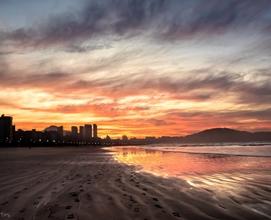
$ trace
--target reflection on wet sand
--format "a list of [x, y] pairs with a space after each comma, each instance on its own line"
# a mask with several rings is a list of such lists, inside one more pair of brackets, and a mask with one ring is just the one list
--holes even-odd
[[227, 155], [205, 154], [194, 154], [175, 152], [170, 152], [155, 150], [145, 149], [137, 147], [125, 148], [118, 147], [113, 149], [113, 156], [117, 161], [131, 165], [137, 166], [144, 171], [151, 172], [157, 175], [173, 177], [181, 177], [191, 175], [195, 175], [200, 174], [200, 175], [225, 173], [237, 171], [238, 172], [250, 172], [258, 170], [269, 170], [271, 167], [271, 158], [238, 156]]
[[[246, 208], [253, 208], [255, 212], [266, 213], [271, 214], [267, 209], [271, 204], [270, 200], [271, 196], [271, 188], [269, 183], [271, 182], [271, 158], [265, 157], [258, 157], [236, 156], [226, 155], [204, 154], [194, 154], [175, 152], [169, 152], [156, 150], [144, 149], [139, 147], [123, 148], [119, 147], [113, 149], [113, 157], [119, 162], [135, 166], [141, 171], [148, 172], [160, 176], [178, 178], [185, 180], [192, 188], [209, 193], [220, 201], [229, 201], [248, 206], [254, 205]], [[255, 205], [255, 199], [257, 202]]]

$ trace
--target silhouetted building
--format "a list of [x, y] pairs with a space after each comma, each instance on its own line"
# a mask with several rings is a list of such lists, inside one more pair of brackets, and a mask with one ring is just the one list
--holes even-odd
[[64, 133], [63, 126], [61, 126], [57, 128], [58, 138], [58, 143], [63, 143], [64, 139], [63, 138]]
[[16, 130], [16, 126], [14, 125], [12, 125], [12, 137], [13, 141], [14, 141]]
[[37, 143], [38, 141], [38, 135], [36, 131], [36, 129], [31, 129], [33, 130], [29, 132], [30, 134], [30, 142], [33, 143]]
[[59, 143], [63, 142], [63, 126], [58, 127], [56, 126], [51, 126], [47, 128], [46, 127], [44, 131], [45, 138], [45, 142], [50, 143]]
[[93, 124], [93, 137], [96, 138], [98, 137], [98, 128], [96, 124]]
[[85, 131], [84, 126], [80, 126], [79, 129], [79, 133], [80, 141], [83, 141], [85, 138]]
[[71, 134], [73, 137], [77, 137], [78, 135], [78, 130], [77, 126], [72, 126], [71, 129]]
[[128, 141], [128, 137], [125, 135], [123, 135], [122, 138], [123, 141]]
[[12, 119], [13, 121], [12, 117], [3, 115], [0, 118], [0, 143], [11, 143], [12, 141], [13, 134], [12, 133], [13, 128], [12, 127]]
[[[42, 131], [36, 131], [36, 129], [28, 130], [16, 129], [15, 125], [12, 125], [13, 118], [8, 116], [2, 115], [0, 118], [0, 144], [4, 145], [7, 144], [14, 144], [14, 146], [54, 146], [61, 145], [59, 146], [71, 145], [75, 146], [84, 145], [94, 146], [95, 145], [101, 145], [103, 141], [102, 139], [98, 137], [97, 125], [87, 124], [78, 128], [77, 126], [72, 126], [70, 131], [64, 131], [63, 126], [55, 126], [53, 125], [46, 128]], [[104, 144], [110, 145], [113, 143], [109, 137], [104, 141]]]
[[46, 134], [47, 140], [46, 140], [49, 144], [49, 142], [56, 143], [57, 142], [57, 138], [58, 136], [57, 131], [50, 131], [46, 132]]
[[92, 138], [92, 125], [88, 124], [87, 123], [84, 127], [84, 138], [87, 142], [88, 141]]
[[51, 126], [50, 126], [44, 129], [45, 132], [49, 132], [53, 131], [57, 132], [58, 131], [58, 127], [53, 125]]

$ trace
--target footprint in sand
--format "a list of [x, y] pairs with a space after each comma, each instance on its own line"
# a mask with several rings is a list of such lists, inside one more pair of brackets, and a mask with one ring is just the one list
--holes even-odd
[[16, 195], [20, 194], [20, 191], [18, 191], [13, 194]]
[[67, 219], [74, 219], [76, 217], [72, 214], [68, 214]]
[[39, 203], [39, 201], [35, 201], [33, 204], [33, 206], [37, 206]]
[[138, 203], [134, 200], [133, 196], [129, 196], [130, 201], [133, 203]]
[[176, 217], [181, 217], [179, 213], [177, 212], [173, 212], [172, 214]]
[[48, 213], [48, 218], [51, 218], [56, 212], [59, 208], [59, 205], [57, 204], [53, 205], [48, 207], [49, 215]]
[[68, 194], [70, 194], [70, 196], [74, 197], [78, 197], [78, 193], [76, 192], [72, 192]]
[[71, 192], [70, 195], [70, 197], [71, 195], [74, 199], [75, 197], [74, 202], [80, 202], [79, 197], [78, 199], [79, 193], [75, 192]]
[[118, 178], [114, 180], [117, 182], [121, 182], [121, 180], [122, 179]]
[[65, 209], [69, 210], [73, 207], [69, 205], [65, 207]]
[[8, 204], [8, 201], [1, 203], [2, 206], [4, 206]]
[[26, 209], [25, 210], [24, 208], [20, 210], [20, 213], [24, 213]]
[[158, 208], [162, 209], [162, 206], [158, 205], [160, 204], [155, 204], [155, 207]]

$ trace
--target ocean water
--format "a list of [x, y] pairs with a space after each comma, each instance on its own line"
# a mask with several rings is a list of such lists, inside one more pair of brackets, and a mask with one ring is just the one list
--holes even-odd
[[236, 144], [232, 143], [234, 144], [215, 144], [209, 145], [203, 144], [199, 145], [193, 144], [187, 145], [171, 144], [155, 145], [143, 146], [144, 149], [150, 149], [164, 151], [178, 152], [189, 153], [194, 153], [215, 154], [223, 154], [227, 155], [244, 156], [254, 156], [267, 157], [271, 157], [271, 143], [262, 143], [260, 144], [258, 143], [240, 144]]

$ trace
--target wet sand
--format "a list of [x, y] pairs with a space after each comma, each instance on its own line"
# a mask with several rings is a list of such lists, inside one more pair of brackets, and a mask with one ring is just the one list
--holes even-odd
[[101, 149], [81, 148], [34, 148], [30, 149], [0, 149], [0, 219], [40, 220], [47, 219], [78, 219], [82, 220], [99, 219], [140, 219], [144, 220], [157, 219], [270, 219], [271, 213], [271, 172], [264, 170], [259, 170], [255, 173], [245, 172], [236, 172], [210, 175], [206, 176], [198, 175], [192, 175], [187, 178], [165, 178], [142, 172], [137, 172], [136, 167], [117, 162], [111, 154]]

